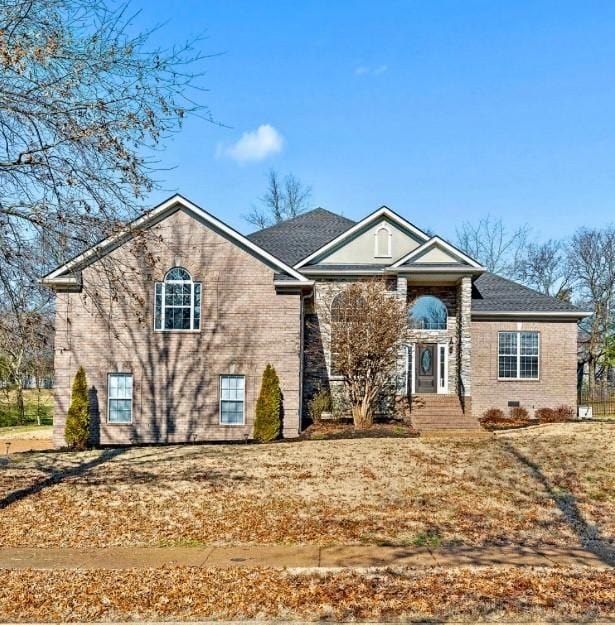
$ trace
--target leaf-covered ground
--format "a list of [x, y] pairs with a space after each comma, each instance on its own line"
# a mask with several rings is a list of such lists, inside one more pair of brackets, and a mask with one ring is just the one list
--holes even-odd
[[271, 569], [202, 569], [176, 568], [115, 571], [0, 571], [0, 621], [67, 621], [197, 619], [254, 619], [258, 618], [360, 620], [481, 620], [590, 620], [615, 618], [615, 574], [611, 571], [559, 569], [461, 569], [397, 570], [369, 574], [347, 571], [331, 573], [296, 573]]
[[615, 427], [607, 424], [572, 424], [555, 425], [498, 436], [492, 440], [373, 439], [299, 442], [264, 445], [203, 445], [101, 450], [81, 453], [36, 453], [0, 458], [0, 546], [70, 546], [309, 543], [455, 544], [474, 545], [508, 543], [575, 545], [587, 537], [608, 546], [615, 534]]

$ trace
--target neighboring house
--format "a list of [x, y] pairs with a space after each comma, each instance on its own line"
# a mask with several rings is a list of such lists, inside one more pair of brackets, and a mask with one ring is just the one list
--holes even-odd
[[408, 306], [409, 320], [390, 397], [383, 397], [382, 410], [408, 416], [419, 429], [477, 429], [476, 418], [489, 408], [526, 407], [530, 413], [543, 406], [576, 405], [577, 321], [588, 313], [486, 271], [474, 260], [438, 236], [430, 236], [385, 206], [357, 222], [320, 208], [245, 237], [181, 196], [174, 196], [115, 234], [41, 279], [56, 291], [55, 396], [54, 440], [57, 446], [64, 444], [63, 433], [72, 380], [80, 364], [86, 369], [92, 407], [94, 440], [101, 444], [243, 439], [250, 437], [262, 373], [268, 362], [278, 371], [283, 395], [285, 437], [296, 437], [305, 425], [308, 399], [320, 388], [329, 388], [337, 399], [341, 384], [331, 361], [329, 315], [322, 315], [349, 280], [383, 279], [392, 295]]

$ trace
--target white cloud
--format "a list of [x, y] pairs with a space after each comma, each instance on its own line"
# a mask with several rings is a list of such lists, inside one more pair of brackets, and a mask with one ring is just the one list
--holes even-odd
[[367, 75], [374, 76], [378, 76], [384, 73], [388, 70], [388, 66], [383, 64], [382, 65], [374, 66], [363, 65], [355, 67], [354, 74], [357, 76]]
[[219, 145], [216, 152], [217, 157], [227, 156], [240, 163], [263, 160], [273, 154], [280, 152], [283, 148], [284, 140], [280, 133], [272, 126], [268, 124], [263, 124], [253, 131], [244, 132], [239, 140], [235, 143], [226, 147]]

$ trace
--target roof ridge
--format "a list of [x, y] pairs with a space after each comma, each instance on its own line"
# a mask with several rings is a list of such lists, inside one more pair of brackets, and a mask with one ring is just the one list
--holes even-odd
[[351, 219], [322, 207], [318, 206], [287, 219], [250, 233], [246, 236], [251, 236], [255, 234], [264, 232], [292, 223], [309, 215], [320, 212], [326, 213], [340, 219], [345, 220], [352, 224], [356, 223]]

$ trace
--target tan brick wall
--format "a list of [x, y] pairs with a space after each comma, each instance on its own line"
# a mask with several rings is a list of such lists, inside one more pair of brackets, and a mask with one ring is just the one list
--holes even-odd
[[[564, 404], [572, 406], [576, 409], [576, 370], [577, 326], [575, 322], [517, 321], [474, 321], [472, 323], [472, 408], [474, 416], [479, 417], [490, 407], [499, 408], [508, 413], [508, 401], [517, 401], [528, 410], [531, 416], [534, 410], [544, 407], [554, 407]], [[539, 380], [498, 380], [498, 331], [519, 331], [520, 330], [539, 331], [540, 337]]]
[[[252, 431], [256, 401], [264, 368], [269, 361], [274, 365], [280, 378], [284, 401], [284, 436], [296, 436], [299, 430], [301, 295], [276, 293], [273, 283], [274, 270], [227, 238], [181, 210], [150, 229], [147, 238], [149, 250], [156, 260], [153, 269], [144, 262], [145, 250], [128, 242], [110, 254], [109, 258], [121, 263], [129, 297], [111, 301], [101, 261], [83, 271], [84, 292], [80, 293], [57, 293], [55, 361], [55, 400], [54, 441], [57, 446], [64, 444], [63, 433], [72, 379], [79, 365], [85, 368], [89, 387], [94, 390], [99, 409], [100, 444], [140, 442], [178, 442], [200, 440], [242, 439]], [[163, 278], [165, 272], [176, 264], [185, 267], [195, 280], [202, 283], [201, 331], [192, 333], [153, 332], [154, 282]], [[219, 426], [219, 374], [246, 375], [246, 426]], [[134, 377], [132, 425], [107, 424], [107, 376], [108, 372], [132, 372]]]

